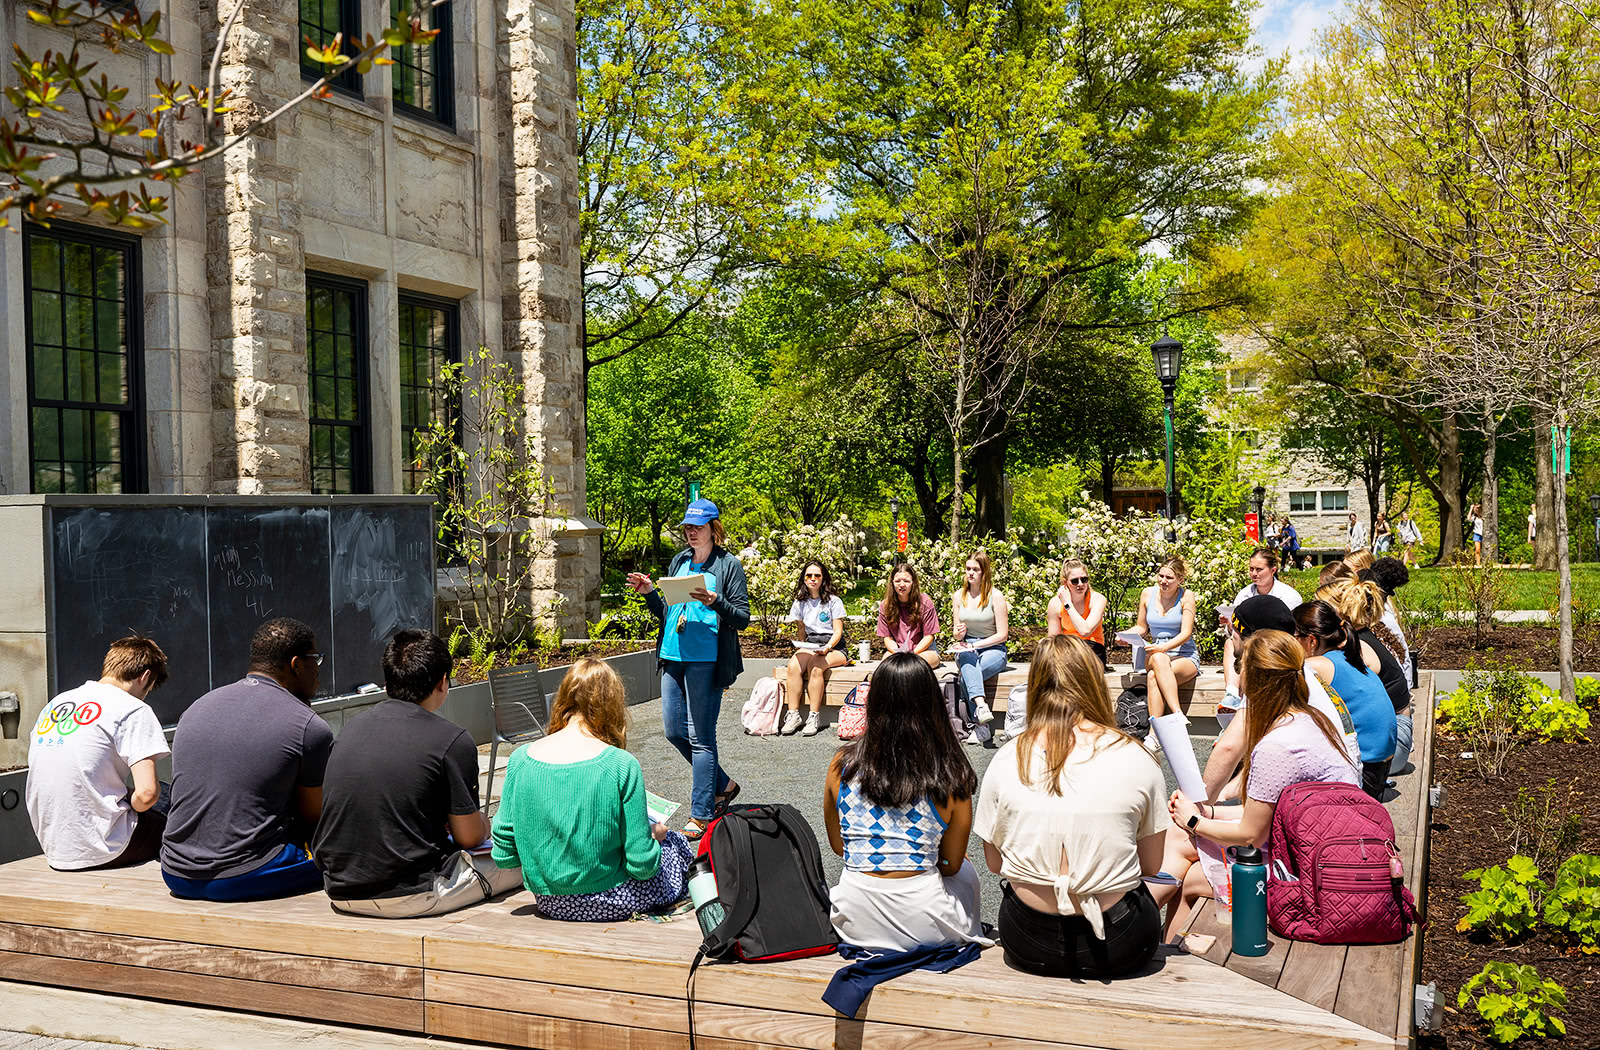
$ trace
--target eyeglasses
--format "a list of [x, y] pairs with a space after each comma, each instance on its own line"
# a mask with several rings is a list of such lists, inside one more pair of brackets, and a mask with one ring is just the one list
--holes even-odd
[[1088, 583], [1088, 577], [1075, 577], [1068, 580], [1069, 584], [1074, 585], [1080, 585]]
[[807, 573], [803, 575], [805, 579], [821, 579], [822, 575], [819, 573]]
[[316, 652], [301, 654], [301, 658], [310, 659], [319, 667], [323, 664], [324, 654]]

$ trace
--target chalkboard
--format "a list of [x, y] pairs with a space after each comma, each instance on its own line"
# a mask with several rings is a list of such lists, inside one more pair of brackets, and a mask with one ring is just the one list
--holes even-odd
[[388, 640], [400, 628], [433, 628], [434, 579], [431, 507], [425, 506], [377, 505], [369, 506], [336, 506], [332, 512], [332, 645], [340, 658], [336, 673], [323, 666], [323, 678], [337, 692], [349, 692], [366, 683], [382, 683], [381, 654]]
[[247, 671], [251, 637], [263, 622], [278, 617], [293, 617], [311, 626], [324, 657], [321, 669], [321, 692], [332, 694], [338, 654], [333, 650], [329, 596], [329, 510], [326, 506], [273, 508], [251, 507], [210, 508], [207, 516], [210, 610], [210, 645], [213, 687], [241, 678]]
[[381, 654], [390, 636], [402, 627], [434, 627], [433, 507], [421, 502], [360, 502], [342, 499], [268, 503], [242, 497], [204, 497], [181, 505], [53, 506], [50, 629], [52, 688], [58, 691], [97, 677], [108, 642], [133, 633], [154, 638], [168, 654], [170, 679], [150, 700], [164, 724], [171, 725], [203, 692], [241, 677], [247, 669], [251, 637], [263, 621], [288, 615], [311, 626], [323, 656], [319, 693], [330, 695], [382, 680]]
[[169, 681], [151, 696], [152, 705], [165, 723], [174, 722], [187, 704], [210, 688], [210, 669], [204, 639], [208, 636], [204, 509], [199, 507], [154, 507], [111, 510], [92, 508], [58, 510], [54, 519], [52, 604], [55, 614], [51, 637], [56, 691], [98, 678], [109, 642], [134, 634], [154, 638], [169, 655]]

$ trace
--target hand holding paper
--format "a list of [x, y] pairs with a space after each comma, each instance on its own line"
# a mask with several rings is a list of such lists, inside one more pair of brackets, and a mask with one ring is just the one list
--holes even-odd
[[1187, 729], [1187, 720], [1183, 714], [1175, 713], [1151, 718], [1151, 730], [1155, 732], [1180, 789], [1190, 799], [1198, 802], [1206, 799], [1207, 793]]
[[701, 572], [686, 575], [660, 578], [656, 582], [667, 605], [684, 604], [693, 599], [693, 592], [705, 588], [705, 576]]

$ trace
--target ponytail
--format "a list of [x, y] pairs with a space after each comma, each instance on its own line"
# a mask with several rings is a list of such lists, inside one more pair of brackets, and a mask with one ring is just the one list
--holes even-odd
[[1360, 641], [1355, 630], [1348, 622], [1341, 620], [1340, 624], [1344, 637], [1344, 642], [1341, 648], [1347, 662], [1356, 670], [1364, 674], [1369, 673], [1362, 654]]
[[1352, 667], [1361, 673], [1368, 671], [1361, 653], [1360, 642], [1353, 627], [1342, 618], [1331, 604], [1323, 600], [1314, 600], [1300, 605], [1293, 612], [1297, 636], [1313, 638], [1321, 652], [1340, 650]]

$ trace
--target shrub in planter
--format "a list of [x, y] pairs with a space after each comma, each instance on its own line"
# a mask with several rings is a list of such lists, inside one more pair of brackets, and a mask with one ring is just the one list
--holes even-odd
[[1505, 941], [1526, 935], [1538, 921], [1538, 908], [1534, 894], [1544, 892], [1546, 885], [1540, 878], [1538, 866], [1529, 857], [1517, 855], [1507, 860], [1505, 868], [1498, 865], [1485, 869], [1475, 869], [1465, 873], [1464, 878], [1478, 880], [1480, 888], [1462, 896], [1462, 903], [1467, 908], [1456, 924], [1459, 931], [1483, 931]]
[[1544, 903], [1543, 916], [1546, 923], [1560, 932], [1566, 940], [1588, 954], [1600, 953], [1600, 855], [1576, 854], [1561, 865]]
[[1565, 1035], [1565, 1023], [1552, 1014], [1566, 1008], [1566, 991], [1560, 984], [1542, 978], [1535, 967], [1491, 961], [1461, 988], [1457, 996], [1458, 1006], [1465, 1007], [1471, 1003], [1479, 1017], [1488, 1025], [1490, 1039], [1502, 1043], [1510, 1043], [1527, 1035]]

